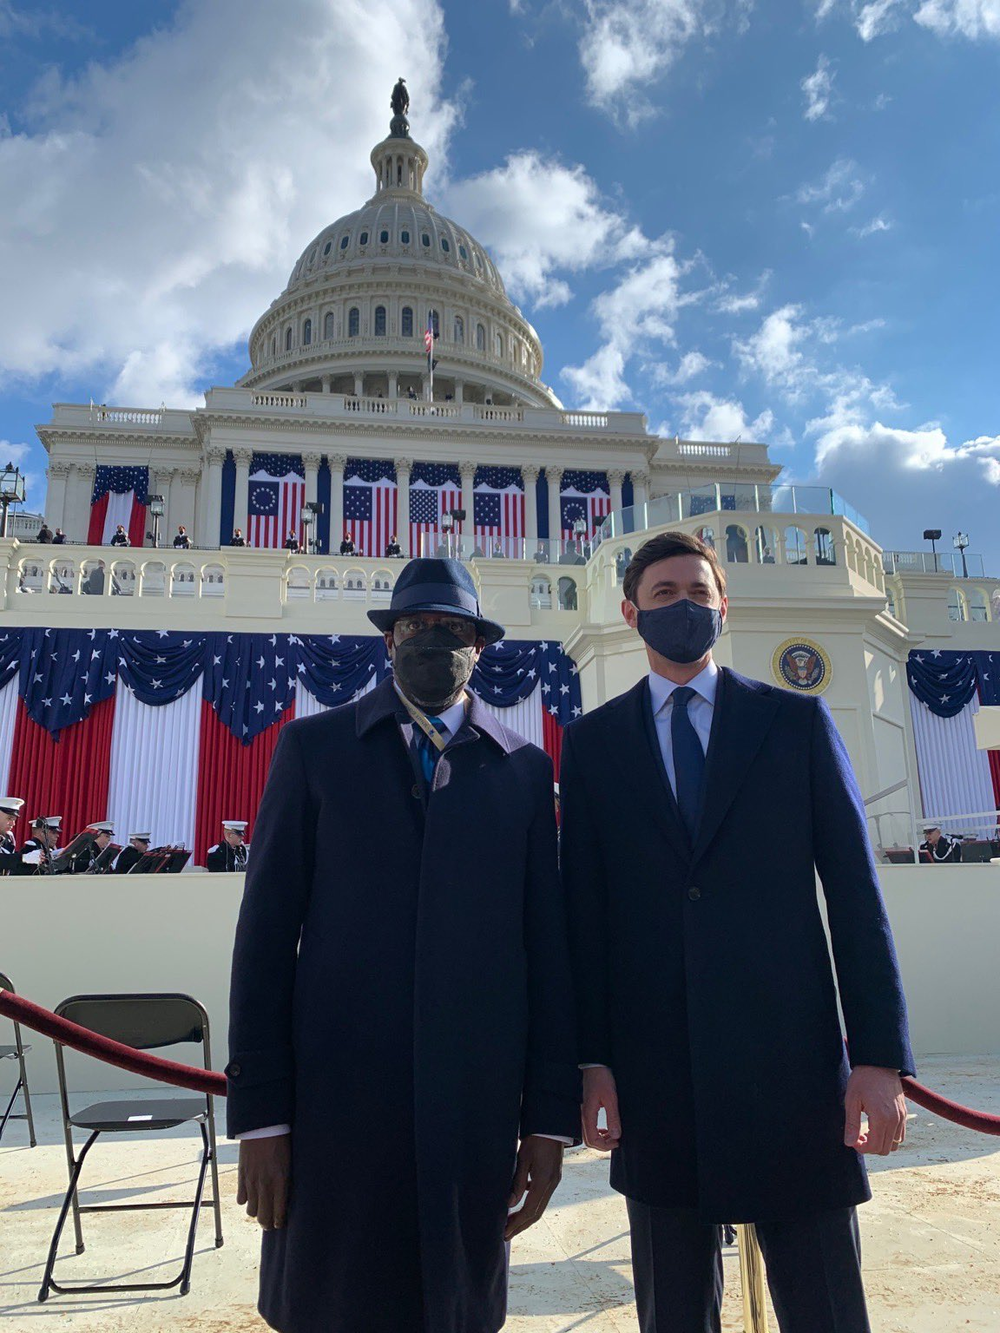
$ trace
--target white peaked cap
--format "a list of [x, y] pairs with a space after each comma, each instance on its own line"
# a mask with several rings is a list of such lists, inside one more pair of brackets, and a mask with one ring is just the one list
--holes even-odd
[[245, 831], [248, 825], [248, 821], [222, 820], [222, 828], [241, 832]]
[[128, 835], [130, 840], [136, 840], [151, 841], [151, 832], [133, 832]]
[[15, 815], [19, 814], [25, 802], [22, 798], [7, 796], [0, 796], [0, 811], [10, 814]]
[[114, 828], [113, 824], [107, 821], [99, 821], [91, 824], [87, 826], [88, 831], [100, 833], [106, 833], [110, 835], [114, 833]]

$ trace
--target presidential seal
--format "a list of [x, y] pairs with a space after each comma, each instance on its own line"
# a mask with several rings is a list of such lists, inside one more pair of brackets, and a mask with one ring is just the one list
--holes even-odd
[[772, 660], [772, 674], [779, 684], [803, 693], [818, 694], [823, 692], [829, 684], [832, 672], [831, 662], [827, 654], [818, 644], [804, 638], [795, 638], [784, 641], [775, 651]]

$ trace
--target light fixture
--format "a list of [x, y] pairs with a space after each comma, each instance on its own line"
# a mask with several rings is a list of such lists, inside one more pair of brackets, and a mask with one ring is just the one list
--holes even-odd
[[965, 553], [970, 543], [969, 535], [959, 531], [956, 535], [953, 541], [953, 545], [960, 552], [962, 561], [963, 578], [968, 578], [968, 571], [966, 557]]
[[11, 504], [23, 503], [25, 496], [25, 478], [12, 463], [9, 461], [0, 478], [0, 506], [2, 506], [2, 520], [0, 520], [0, 536], [6, 537], [8, 525], [8, 511]]

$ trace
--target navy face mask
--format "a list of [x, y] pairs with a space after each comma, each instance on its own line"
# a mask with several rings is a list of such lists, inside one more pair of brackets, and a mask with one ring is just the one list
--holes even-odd
[[651, 610], [637, 610], [637, 629], [643, 640], [656, 652], [670, 661], [687, 664], [697, 661], [711, 649], [721, 634], [723, 622], [721, 611], [717, 608], [702, 605], [687, 599], [679, 599], [671, 604]]

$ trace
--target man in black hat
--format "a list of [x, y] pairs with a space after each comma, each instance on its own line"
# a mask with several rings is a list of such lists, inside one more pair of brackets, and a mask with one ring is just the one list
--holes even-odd
[[[384, 636], [395, 676], [348, 705], [288, 723], [281, 732], [258, 814], [236, 940], [232, 976], [228, 1116], [229, 1134], [241, 1138], [238, 1198], [264, 1228], [259, 1310], [282, 1333], [493, 1333], [504, 1323], [507, 1280], [505, 1242], [540, 1217], [559, 1179], [563, 1146], [579, 1137], [579, 1097], [566, 926], [558, 879], [551, 762], [542, 752], [502, 726], [467, 687], [478, 658], [504, 631], [483, 615], [468, 569], [454, 560], [414, 559], [401, 570], [389, 608], [367, 613]], [[337, 847], [336, 869], [322, 849]]]

